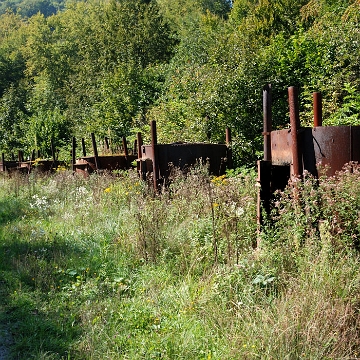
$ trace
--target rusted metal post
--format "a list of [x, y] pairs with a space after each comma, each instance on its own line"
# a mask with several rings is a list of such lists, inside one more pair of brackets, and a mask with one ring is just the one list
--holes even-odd
[[226, 130], [225, 134], [226, 136], [227, 154], [227, 166], [229, 169], [233, 167], [232, 158], [232, 151], [231, 144], [232, 140], [231, 135], [231, 129], [227, 127]]
[[[260, 233], [264, 220], [263, 215], [263, 211], [269, 215], [270, 213], [271, 190], [272, 176], [272, 165], [271, 142], [272, 120], [271, 84], [268, 84], [263, 87], [263, 122], [264, 152], [263, 160], [258, 161], [258, 177], [257, 181], [259, 185], [257, 207], [257, 217], [258, 233]], [[257, 246], [259, 246], [260, 238], [257, 241]]]
[[128, 153], [127, 141], [125, 137], [122, 137], [122, 142], [124, 151], [125, 157], [128, 157], [129, 154]]
[[29, 163], [29, 173], [31, 172], [33, 165], [33, 163], [35, 159], [35, 149], [33, 149], [31, 155]]
[[322, 125], [322, 94], [319, 92], [314, 92], [313, 95], [313, 102], [314, 122], [314, 127], [321, 127]]
[[20, 150], [18, 150], [18, 168], [20, 169], [22, 161], [22, 151]]
[[108, 152], [110, 149], [109, 142], [107, 137], [104, 137], [105, 151], [106, 152]]
[[52, 156], [54, 163], [56, 160], [55, 149], [53, 141], [53, 139], [51, 139], [51, 148]]
[[290, 117], [291, 132], [292, 144], [292, 153], [293, 171], [293, 175], [298, 176], [302, 175], [302, 161], [300, 141], [299, 136], [300, 122], [299, 113], [298, 96], [298, 92], [297, 88], [292, 86], [288, 88], [289, 101]]
[[94, 133], [91, 133], [91, 137], [93, 149], [94, 156], [95, 162], [95, 169], [98, 170], [99, 170], [100, 167], [98, 154], [96, 142]]
[[271, 138], [272, 124], [271, 91], [271, 84], [269, 84], [263, 87], [263, 125], [264, 147], [264, 160], [267, 161], [271, 161]]
[[82, 152], [84, 157], [86, 157], [86, 150], [85, 141], [83, 137], [81, 141], [82, 141]]
[[134, 140], [133, 151], [133, 155], [137, 155], [137, 139]]
[[74, 136], [72, 139], [72, 170], [74, 174], [75, 172], [76, 154], [76, 139]]
[[[271, 161], [264, 160], [260, 160], [257, 162], [258, 168], [258, 175], [257, 182], [259, 186], [258, 188], [257, 205], [257, 221], [258, 233], [260, 233], [262, 224], [264, 223], [263, 211], [269, 215], [270, 213], [271, 188]], [[256, 246], [260, 246], [260, 239], [258, 237]]]
[[232, 142], [231, 135], [231, 129], [227, 127], [226, 130], [226, 145], [231, 145], [231, 140]]
[[145, 160], [142, 160], [142, 150], [143, 142], [141, 132], [138, 132], [137, 135], [137, 154], [139, 167], [138, 169], [140, 176], [142, 180], [146, 180], [146, 165]]
[[2, 171], [5, 172], [6, 171], [5, 158], [4, 153], [2, 153]]
[[158, 157], [157, 150], [157, 138], [156, 121], [152, 120], [154, 121], [151, 121], [151, 143], [153, 155], [153, 160], [152, 158], [153, 166], [153, 177], [154, 191], [156, 192], [158, 191], [159, 175], [158, 162], [157, 155]]
[[128, 151], [127, 142], [126, 138], [123, 135], [122, 140], [122, 141], [124, 152], [126, 164], [127, 167], [129, 167], [129, 161], [128, 157], [129, 155]]
[[142, 153], [142, 146], [143, 144], [141, 132], [138, 132], [137, 135], [137, 155], [140, 160]]

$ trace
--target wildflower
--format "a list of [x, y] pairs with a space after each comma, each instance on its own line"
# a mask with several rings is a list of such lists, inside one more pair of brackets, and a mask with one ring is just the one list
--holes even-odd
[[104, 189], [105, 194], [106, 193], [110, 193], [111, 192], [111, 188], [110, 187], [106, 187], [108, 188]]
[[211, 182], [216, 186], [226, 185], [227, 184], [226, 175], [222, 175], [217, 177], [212, 178]]
[[237, 217], [241, 217], [244, 213], [244, 209], [242, 207], [238, 207], [237, 209], [236, 207], [235, 213]]

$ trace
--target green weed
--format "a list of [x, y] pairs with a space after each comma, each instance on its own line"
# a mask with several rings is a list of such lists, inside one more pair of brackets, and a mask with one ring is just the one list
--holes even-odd
[[[360, 288], [358, 242], [360, 223], [359, 167], [351, 164], [335, 177], [316, 180], [308, 176], [303, 182], [292, 183], [284, 192], [277, 195], [270, 225], [258, 235], [256, 221], [256, 181], [253, 172], [234, 172], [226, 176], [209, 178], [201, 168], [194, 169], [185, 176], [174, 170], [170, 184], [157, 195], [132, 171], [111, 175], [94, 175], [87, 179], [63, 171], [47, 177], [36, 175], [0, 179], [0, 248], [1, 322], [12, 333], [11, 358], [19, 359], [311, 359], [356, 358], [360, 352], [359, 320]], [[253, 248], [258, 236], [262, 239], [258, 248]]]

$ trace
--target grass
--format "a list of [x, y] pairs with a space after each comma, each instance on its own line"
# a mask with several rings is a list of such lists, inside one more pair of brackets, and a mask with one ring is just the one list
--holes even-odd
[[154, 197], [146, 183], [140, 182], [135, 172], [131, 171], [114, 176], [96, 175], [83, 179], [65, 171], [45, 177], [38, 174], [1, 179], [0, 194], [0, 299], [2, 312], [0, 322], [11, 331], [11, 359], [320, 359], [355, 359], [360, 353], [359, 317], [360, 295], [359, 255], [357, 249], [360, 230], [360, 210], [359, 167], [350, 166], [336, 178], [315, 180], [308, 176], [303, 183], [292, 183], [284, 193], [279, 194], [268, 226], [263, 229], [259, 248], [254, 248], [258, 235], [256, 231], [256, 180], [253, 172], [223, 177], [209, 178], [202, 169], [195, 169], [185, 177], [175, 171], [169, 188]]

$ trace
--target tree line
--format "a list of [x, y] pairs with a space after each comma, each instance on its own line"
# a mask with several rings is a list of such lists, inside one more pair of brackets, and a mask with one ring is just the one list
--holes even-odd
[[0, 127], [0, 151], [7, 153], [23, 150], [26, 154], [36, 149], [46, 156], [51, 154], [51, 140], [60, 151], [62, 158], [69, 158], [72, 136], [85, 137], [93, 131], [98, 138], [108, 137], [113, 147], [121, 142], [123, 136], [133, 139], [140, 130], [147, 141], [150, 119], [158, 122], [158, 138], [160, 142], [185, 141], [201, 141], [224, 142], [226, 127], [230, 127], [233, 135], [233, 150], [237, 165], [252, 164], [262, 153], [262, 87], [269, 82], [272, 86], [274, 128], [288, 126], [287, 87], [294, 85], [300, 89], [301, 125], [310, 125], [312, 121], [312, 92], [321, 91], [323, 95], [324, 125], [360, 125], [360, 0], [258, 0], [177, 0], [100, 0], [51, 2], [55, 10], [46, 12], [41, 6], [41, 2], [33, 1], [35, 12], [24, 12], [19, 4], [11, 0], [6, 10], [0, 8]]

